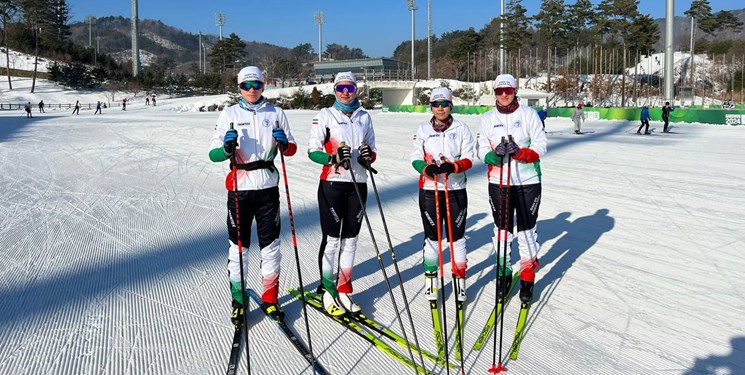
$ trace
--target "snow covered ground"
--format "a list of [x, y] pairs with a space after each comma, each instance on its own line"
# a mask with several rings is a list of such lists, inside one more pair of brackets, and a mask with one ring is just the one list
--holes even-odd
[[[59, 110], [25, 119], [21, 111], [0, 111], [0, 374], [220, 374], [225, 372], [232, 332], [226, 270], [227, 240], [224, 178], [228, 165], [209, 162], [207, 148], [217, 114], [192, 111], [215, 97], [161, 100], [157, 108], [134, 103], [125, 112], [113, 107], [99, 116], [84, 108], [78, 117]], [[544, 192], [538, 227], [542, 248], [535, 297], [519, 359], [504, 363], [512, 374], [745, 374], [745, 265], [744, 162], [741, 151], [745, 136], [745, 128], [676, 123], [671, 134], [661, 134], [661, 123], [652, 123], [653, 135], [635, 135], [637, 122], [599, 121], [585, 124], [586, 135], [572, 135], [570, 119], [548, 118], [549, 151], [542, 163]], [[428, 306], [422, 295], [421, 241], [423, 237], [417, 202], [416, 174], [409, 162], [411, 134], [426, 114], [373, 113], [379, 151], [376, 179], [420, 343], [428, 351], [435, 351]], [[488, 208], [484, 165], [477, 161], [469, 174], [468, 269], [468, 302], [465, 314], [465, 373], [485, 375], [492, 362], [490, 344], [480, 352], [469, 352], [494, 303], [492, 223]], [[316, 196], [319, 168], [304, 155], [313, 111], [289, 111], [289, 118], [301, 150], [286, 161], [305, 286], [313, 289], [319, 282], [316, 257], [320, 240]], [[324, 316], [308, 310], [314, 351], [332, 374], [409, 374], [413, 372]], [[254, 375], [311, 373], [304, 360], [253, 305], [250, 314], [251, 361]], [[354, 273], [356, 298], [368, 315], [399, 331], [368, 231], [363, 227]], [[283, 289], [298, 285], [285, 201], [282, 193]], [[371, 188], [368, 210], [389, 277], [395, 274]], [[283, 292], [280, 299], [290, 325], [305, 338], [301, 304]], [[514, 302], [506, 308], [504, 346], [507, 353], [519, 307]], [[255, 233], [250, 254], [249, 287], [260, 288]], [[448, 328], [453, 330], [453, 295], [448, 294]], [[479, 116], [460, 116], [476, 133]], [[72, 103], [79, 93], [58, 93], [60, 97]], [[440, 375], [446, 371], [427, 362], [427, 367]], [[395, 277], [391, 280], [401, 308], [400, 295]]]

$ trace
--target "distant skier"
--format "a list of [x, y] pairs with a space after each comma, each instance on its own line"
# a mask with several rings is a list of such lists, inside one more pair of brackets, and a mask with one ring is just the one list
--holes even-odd
[[45, 105], [43, 100], [41, 100], [38, 104], [39, 112], [41, 113], [45, 113]]
[[128, 100], [129, 99], [125, 98], [122, 101], [122, 110], [126, 111], [126, 108]]
[[26, 116], [27, 118], [31, 118], [33, 117], [31, 111], [31, 104], [29, 101], [24, 107], [25, 113], [26, 111]]
[[76, 114], [79, 115], [80, 105], [80, 103], [77, 99], [72, 113], [72, 114]]
[[[517, 82], [511, 74], [498, 75], [493, 84], [494, 91], [497, 98], [496, 108], [485, 113], [481, 116], [477, 141], [477, 156], [488, 165], [488, 189], [490, 206], [495, 224], [493, 242], [495, 251], [499, 248], [498, 239], [504, 240], [506, 235], [508, 246], [506, 259], [499, 258], [498, 272], [502, 289], [497, 292], [501, 295], [506, 292], [512, 280], [512, 271], [510, 261], [511, 244], [513, 240], [513, 221], [516, 213], [518, 246], [520, 255], [519, 267], [521, 284], [520, 299], [526, 303], [532, 299], [533, 290], [540, 246], [537, 240], [536, 226], [541, 199], [542, 186], [541, 181], [540, 158], [546, 154], [547, 140], [536, 111], [529, 107], [518, 103], [516, 96]], [[509, 154], [510, 166], [503, 163]], [[502, 144], [502, 140], [508, 141], [511, 135], [512, 142]], [[506, 189], [508, 178], [510, 188]]]
[[543, 130], [545, 131], [545, 120], [547, 117], [547, 108], [545, 105], [537, 112], [540, 120], [541, 121]]
[[571, 116], [571, 118], [573, 121], [575, 126], [574, 133], [577, 134], [582, 134], [581, 130], [581, 126], [583, 122], [586, 118], [586, 116], [583, 110], [583, 104], [579, 103], [574, 110]]
[[[248, 273], [246, 252], [250, 244], [252, 221], [256, 221], [256, 229], [261, 255], [261, 270], [263, 290], [261, 308], [274, 319], [279, 321], [284, 319], [284, 313], [278, 302], [279, 283], [281, 259], [280, 247], [279, 190], [279, 174], [274, 165], [274, 160], [281, 144], [286, 156], [293, 156], [297, 149], [287, 118], [283, 110], [268, 103], [263, 96], [264, 76], [260, 69], [250, 65], [240, 70], [237, 77], [241, 98], [237, 104], [225, 108], [219, 116], [211, 142], [209, 156], [212, 162], [223, 162], [235, 156], [237, 173], [229, 172], [226, 181], [228, 192], [227, 206], [228, 210], [227, 225], [229, 239], [228, 270], [233, 309], [231, 319], [236, 326], [243, 323], [246, 303], [241, 286], [240, 250], [243, 254], [243, 275]], [[239, 219], [242, 250], [238, 248], [238, 229], [235, 222]], [[236, 213], [236, 193], [239, 207]], [[238, 192], [234, 192], [236, 183]]]
[[645, 131], [644, 134], [648, 135], [650, 134], [649, 129], [649, 119], [650, 117], [648, 107], [647, 105], [644, 105], [641, 110], [640, 121], [641, 119], [641, 124], [638, 129], [636, 133], [641, 135], [641, 131], [642, 127], [645, 127]]
[[147, 94], [145, 97], [145, 102], [146, 106], [149, 106], [150, 104], [150, 94]]
[[[360, 307], [351, 299], [352, 287], [352, 272], [359, 234], [363, 220], [362, 207], [355, 191], [351, 174], [353, 173], [364, 205], [367, 199], [367, 170], [364, 165], [374, 163], [376, 156], [375, 135], [370, 115], [362, 106], [356, 95], [357, 87], [356, 78], [352, 72], [339, 72], [334, 79], [334, 90], [336, 99], [332, 107], [321, 109], [312, 122], [308, 150], [310, 159], [316, 163], [323, 165], [318, 188], [318, 200], [322, 237], [318, 257], [321, 280], [317, 293], [323, 293], [324, 310], [331, 315], [341, 315], [347, 312], [355, 313], [360, 311]], [[339, 275], [334, 279], [334, 262], [339, 259]]]
[[668, 132], [668, 129], [670, 112], [674, 111], [674, 109], [670, 104], [669, 102], [665, 102], [665, 104], [662, 108], [662, 118], [664, 122], [663, 132], [666, 133]]
[[157, 95], [153, 94], [151, 96], [152, 101], [152, 105], [155, 106], [156, 106], [156, 96]]
[[448, 234], [444, 178], [448, 176], [448, 190], [451, 220], [449, 224], [452, 228], [454, 249], [450, 250], [456, 260], [452, 263], [453, 278], [457, 284], [456, 297], [459, 302], [466, 302], [466, 279], [467, 257], [465, 233], [467, 212], [466, 171], [472, 167], [474, 140], [469, 127], [464, 123], [454, 119], [451, 114], [452, 106], [452, 93], [448, 88], [439, 87], [432, 90], [430, 97], [430, 104], [433, 117], [419, 124], [413, 142], [413, 150], [410, 157], [413, 167], [419, 174], [419, 208], [424, 229], [423, 262], [425, 281], [425, 298], [436, 302], [438, 289], [437, 274], [439, 262], [439, 253], [436, 217], [435, 182], [436, 177], [440, 212], [441, 230], [440, 239], [447, 242]]
[[100, 101], [97, 101], [96, 110], [94, 113], [94, 115], [97, 114], [102, 114], [101, 103]]

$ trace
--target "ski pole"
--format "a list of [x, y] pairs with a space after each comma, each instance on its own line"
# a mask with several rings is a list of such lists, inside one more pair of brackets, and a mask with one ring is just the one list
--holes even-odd
[[[502, 229], [500, 225], [506, 226], [505, 222], [507, 221], [508, 210], [502, 197], [503, 189], [503, 169], [500, 167], [500, 178], [498, 194], [498, 202], [497, 206], [499, 210], [497, 220], [497, 249], [495, 249], [497, 261], [495, 268], [496, 279], [495, 288], [496, 292], [495, 297], [495, 311], [498, 304], [500, 288], [506, 287], [501, 284], [501, 278], [499, 277], [500, 259], [506, 264], [506, 259], [502, 255], [501, 251], [502, 241]], [[493, 339], [493, 345], [492, 366], [489, 372], [494, 374], [504, 372], [506, 372], [506, 368], [504, 368], [501, 360], [502, 356], [503, 322], [504, 306], [497, 317], [500, 321], [499, 334], [499, 359], [498, 366], [496, 361], [497, 347], [497, 333], [495, 332]], [[500, 143], [505, 144], [506, 142], [505, 137], [502, 137]], [[506, 267], [502, 266], [503, 275]], [[509, 172], [509, 158], [508, 160], [508, 174]], [[506, 232], [505, 237], [507, 237]], [[506, 246], [506, 238], [505, 239]]]
[[[355, 177], [354, 172], [351, 167], [351, 161], [347, 160], [344, 166], [349, 172], [352, 180], [354, 189], [359, 201], [362, 212], [369, 232], [371, 237], [373, 247], [376, 253], [376, 256], [388, 290], [401, 330], [405, 333], [402, 321], [388, 276], [387, 276], [380, 252], [375, 239], [372, 227], [367, 214], [364, 202]], [[419, 370], [416, 365], [412, 351], [410, 346], [408, 346], [411, 361], [414, 366], [415, 373], [419, 375]], [[344, 147], [345, 143], [342, 141], [339, 147]]]
[[[247, 370], [250, 375], [251, 373], [250, 351], [249, 346], [248, 335], [247, 306], [248, 304], [245, 285], [244, 268], [243, 251], [240, 227], [239, 202], [238, 191], [237, 160], [236, 162], [235, 148], [230, 158], [232, 166], [233, 182], [233, 189], [235, 209], [235, 220], [237, 239], [237, 244], [239, 255], [241, 286], [241, 288], [244, 312], [243, 317], [243, 325], [246, 348]], [[234, 130], [234, 123], [230, 122], [230, 129]], [[239, 146], [236, 140], [236, 148]]]
[[[448, 239], [450, 252], [451, 268], [453, 272], [452, 282], [453, 284], [453, 291], [457, 293], [457, 281], [455, 277], [456, 272], [461, 273], [455, 260], [451, 215], [449, 194], [448, 181], [448, 174], [445, 174], [444, 179], [444, 188], [446, 211], [446, 215], [448, 234]], [[461, 353], [460, 358], [462, 375], [465, 375], [465, 368], [464, 363], [462, 323], [460, 317], [460, 311], [462, 308], [462, 302], [458, 301], [457, 295], [455, 300], [456, 308], [455, 313], [456, 315], [457, 341], [459, 345], [458, 349]], [[444, 156], [440, 155], [442, 161], [445, 162]], [[443, 305], [445, 304], [443, 300]]]
[[[306, 327], [306, 331], [308, 342], [308, 346], [312, 359], [312, 365], [315, 372], [316, 369], [316, 358], [313, 352], [312, 343], [309, 326], [308, 319], [306, 298], [299, 259], [299, 254], [295, 229], [293, 211], [292, 209], [285, 160], [283, 152], [285, 148], [281, 143], [278, 143], [278, 147], [283, 175], [288, 211], [290, 225], [293, 245], [298, 275], [299, 287], [303, 309], [304, 319]], [[279, 123], [277, 120], [276, 124], [278, 129]]]
[[[441, 217], [439, 204], [438, 181], [437, 175], [434, 175], [434, 185], [436, 220], [436, 228], [438, 241], [439, 261], [439, 269], [441, 288], [442, 306], [443, 326], [447, 323], [446, 318], [446, 306], [445, 302], [446, 298], [444, 285], [443, 258], [441, 222], [442, 218]], [[449, 350], [447, 329], [443, 329], [443, 333], [445, 346], [445, 354], [447, 374], [450, 374]]]
[[[408, 301], [394, 250], [385, 218], [380, 198], [375, 181], [374, 176], [377, 172], [367, 163], [367, 169], [371, 172], [370, 177], [383, 225], [383, 226], [392, 260], [399, 283], [399, 284], [404, 301], [404, 306], [407, 313], [410, 324], [413, 334], [416, 347], [421, 349], [416, 332], [409, 306]], [[419, 354], [421, 363], [423, 368], [425, 366], [422, 354], [420, 349]], [[403, 331], [404, 338], [408, 343], [408, 339], [405, 331]]]

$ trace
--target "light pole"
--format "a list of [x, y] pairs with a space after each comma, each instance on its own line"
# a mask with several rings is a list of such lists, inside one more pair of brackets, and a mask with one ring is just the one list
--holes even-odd
[[504, 70], [505, 50], [503, 44], [504, 37], [503, 33], [504, 25], [505, 4], [504, 0], [500, 0], [500, 32], [499, 36], [500, 46], [499, 48], [500, 52], [499, 74], [503, 74]]
[[664, 62], [665, 66], [664, 68], [665, 72], [664, 76], [665, 88], [664, 96], [665, 100], [669, 101], [674, 103], [673, 98], [674, 98], [673, 65], [673, 50], [674, 30], [673, 26], [674, 14], [674, 0], [667, 0], [666, 6], [665, 41], [665, 58]]
[[407, 6], [411, 13], [411, 20], [412, 18], [411, 27], [411, 76], [412, 82], [415, 78], [415, 61], [414, 54], [415, 46], [414, 48], [415, 40], [415, 12], [417, 9], [415, 2], [415, 0], [407, 0]]
[[92, 48], [92, 24], [95, 19], [95, 17], [91, 15], [87, 15], [89, 16], [86, 16], [85, 20], [88, 24], [89, 38], [89, 48]]
[[224, 13], [216, 13], [215, 18], [216, 24], [219, 28], [219, 40], [223, 40], [222, 26], [223, 27], [224, 26], [226, 18]]
[[324, 22], [324, 16], [323, 12], [319, 11], [317, 12], [316, 12], [314, 16], [315, 22], [318, 26], [319, 27], [318, 36], [318, 61], [321, 62], [322, 60], [322, 26]]
[[199, 66], [199, 72], [202, 72], [202, 34], [200, 29], [198, 32], [198, 46]]
[[139, 39], [138, 0], [132, 0], [132, 19], [131, 24], [132, 52], [132, 74], [134, 78], [139, 74], [140, 64], [139, 45], [138, 43]]
[[432, 29], [431, 22], [431, 0], [428, 0], [428, 20], [427, 43], [428, 54], [427, 67], [427, 79], [430, 80], [431, 78], [431, 41]]

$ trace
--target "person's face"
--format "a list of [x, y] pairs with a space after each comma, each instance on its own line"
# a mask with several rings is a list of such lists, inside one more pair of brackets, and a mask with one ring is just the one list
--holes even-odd
[[431, 102], [431, 109], [434, 116], [439, 123], [444, 123], [449, 117], [451, 113], [451, 103], [448, 101], [438, 101], [434, 102]]
[[514, 100], [515, 96], [515, 89], [511, 87], [504, 87], [502, 88], [497, 88], [494, 90], [498, 103], [502, 106], [506, 106], [510, 104]]
[[349, 81], [339, 81], [335, 86], [335, 94], [338, 100], [343, 103], [348, 103], [352, 101], [356, 96], [356, 87], [353, 82]]
[[249, 103], [254, 104], [258, 102], [260, 98], [263, 91], [263, 83], [258, 81], [248, 81], [240, 84], [240, 92], [242, 97]]

